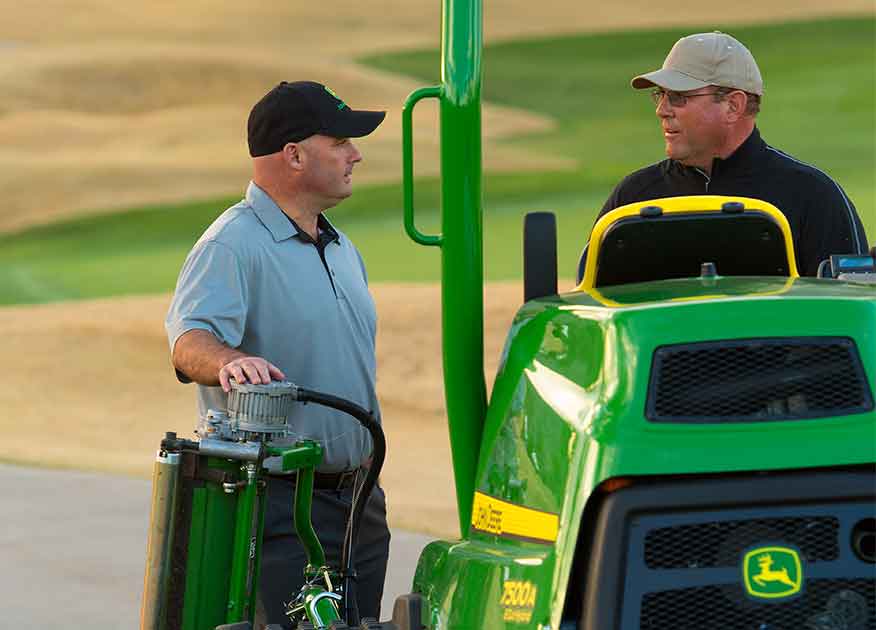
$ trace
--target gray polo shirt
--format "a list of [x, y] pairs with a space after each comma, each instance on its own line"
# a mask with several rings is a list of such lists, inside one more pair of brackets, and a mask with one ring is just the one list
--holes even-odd
[[[315, 244], [299, 232], [294, 224], [262, 189], [251, 182], [244, 199], [221, 214], [200, 238], [184, 262], [165, 323], [171, 350], [182, 333], [194, 329], [206, 329], [228, 346], [261, 357], [278, 366], [293, 384], [348, 399], [380, 415], [375, 389], [376, 371], [375, 346], [376, 310], [367, 286], [367, 275], [359, 252], [345, 235], [338, 231], [338, 238], [324, 246], [324, 263]], [[286, 442], [309, 438], [320, 442], [326, 450], [320, 470], [330, 472], [356, 468], [371, 452], [370, 437], [355, 419], [341, 412], [312, 404], [296, 404], [287, 421], [294, 434]], [[202, 418], [208, 409], [225, 410], [225, 395], [221, 388], [198, 385], [198, 408]], [[275, 469], [277, 462], [267, 461], [267, 467]]]

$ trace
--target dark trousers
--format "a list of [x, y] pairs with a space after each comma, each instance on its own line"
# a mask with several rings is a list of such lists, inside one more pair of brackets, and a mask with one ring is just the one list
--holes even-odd
[[[254, 627], [261, 629], [265, 623], [288, 624], [289, 620], [285, 614], [285, 604], [295, 598], [304, 581], [303, 573], [306, 563], [304, 551], [295, 533], [293, 518], [294, 477], [289, 479], [269, 477], [259, 586]], [[359, 528], [358, 541], [354, 556], [355, 566], [358, 576], [355, 587], [360, 617], [379, 617], [389, 550], [390, 533], [386, 521], [385, 497], [382, 488], [376, 487], [366, 505]], [[312, 523], [325, 552], [328, 565], [340, 570], [342, 547], [353, 494], [352, 487], [341, 490], [313, 490]]]

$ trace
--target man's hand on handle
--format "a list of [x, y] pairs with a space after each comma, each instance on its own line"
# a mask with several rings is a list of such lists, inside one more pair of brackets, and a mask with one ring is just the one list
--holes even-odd
[[234, 359], [221, 367], [218, 377], [220, 385], [227, 394], [231, 390], [229, 379], [234, 378], [238, 383], [267, 384], [274, 380], [285, 380], [285, 375], [281, 370], [263, 358], [255, 356], [243, 356]]
[[172, 355], [173, 364], [176, 370], [193, 381], [203, 385], [220, 385], [227, 394], [230, 390], [229, 378], [234, 378], [238, 383], [267, 384], [273, 379], [285, 380], [285, 374], [277, 367], [261, 357], [248, 355], [222, 343], [210, 332], [202, 329], [193, 329], [181, 335], [175, 343]]

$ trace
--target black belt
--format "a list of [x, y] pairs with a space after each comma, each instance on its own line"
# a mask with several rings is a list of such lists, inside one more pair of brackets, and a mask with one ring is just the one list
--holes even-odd
[[[358, 470], [352, 470], [333, 473], [328, 473], [316, 471], [314, 474], [314, 489], [323, 490], [341, 490], [346, 489], [352, 486], [357, 476]], [[294, 473], [288, 474], [269, 474], [270, 478], [284, 481], [290, 483], [295, 484], [298, 475]]]

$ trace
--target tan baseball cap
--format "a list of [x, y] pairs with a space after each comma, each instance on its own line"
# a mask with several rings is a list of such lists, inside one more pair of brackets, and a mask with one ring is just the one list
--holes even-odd
[[763, 95], [763, 83], [759, 69], [750, 51], [741, 43], [730, 35], [717, 32], [693, 34], [679, 39], [668, 54], [661, 69], [632, 78], [631, 84], [633, 88], [642, 89], [655, 86], [674, 91], [688, 91], [712, 85], [736, 89], [759, 95]]

